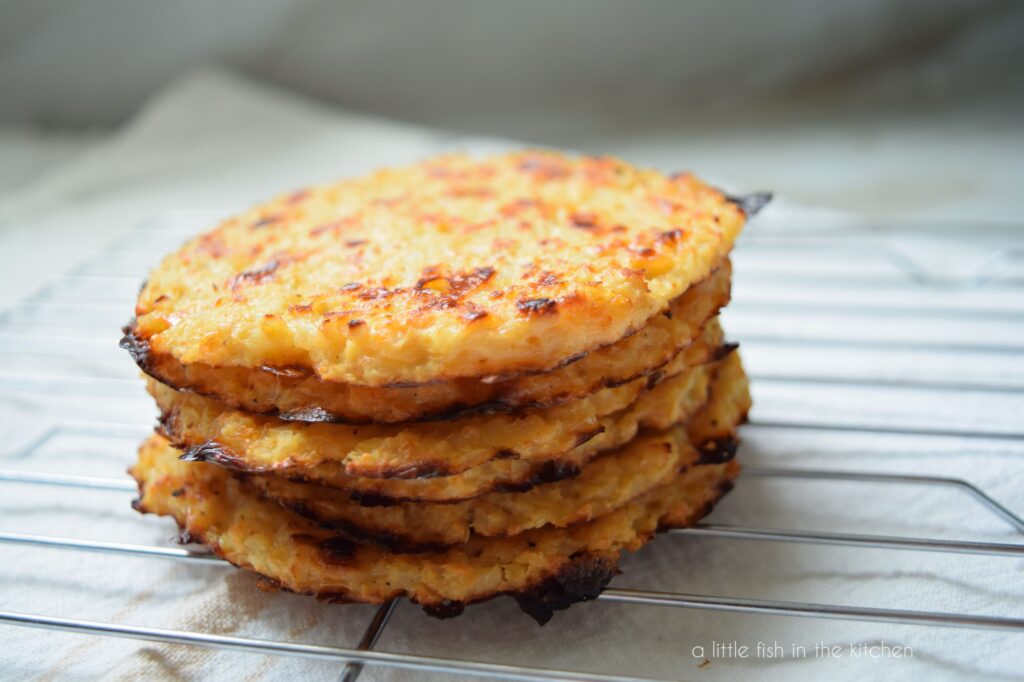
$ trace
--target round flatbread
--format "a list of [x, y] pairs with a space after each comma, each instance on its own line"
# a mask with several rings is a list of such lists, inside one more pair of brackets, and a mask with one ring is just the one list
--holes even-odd
[[169, 256], [152, 272], [138, 299], [131, 337], [153, 357], [168, 356], [186, 366], [268, 368], [311, 372], [322, 381], [368, 386], [396, 386], [547, 371], [634, 333], [693, 285], [706, 278], [729, 251], [745, 220], [742, 208], [688, 173], [670, 177], [611, 158], [570, 157], [551, 152], [528, 151], [481, 159], [449, 156], [293, 193], [233, 217]]
[[529, 151], [482, 159], [454, 156], [435, 158], [406, 168], [382, 170], [366, 177], [292, 193], [229, 219], [164, 259], [138, 297], [136, 329], [156, 353], [169, 353], [183, 362], [220, 366], [309, 368], [324, 380], [375, 386], [550, 369], [576, 354], [614, 342], [643, 324], [691, 285], [702, 280], [727, 253], [744, 222], [743, 210], [690, 174], [669, 177], [610, 158], [572, 158], [551, 152]]

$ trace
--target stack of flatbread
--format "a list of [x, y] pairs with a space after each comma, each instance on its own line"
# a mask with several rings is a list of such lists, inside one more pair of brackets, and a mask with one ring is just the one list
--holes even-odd
[[668, 176], [609, 158], [574, 158], [542, 150], [485, 158], [448, 156], [286, 195], [231, 218], [164, 259], [145, 284], [122, 343], [140, 366], [162, 415], [157, 434], [144, 443], [132, 472], [140, 485], [139, 510], [174, 517], [185, 540], [203, 543], [229, 562], [262, 575], [262, 584], [335, 601], [382, 602], [405, 595], [438, 616], [457, 615], [465, 605], [506, 594], [541, 623], [572, 603], [596, 597], [616, 572], [621, 552], [640, 548], [660, 529], [689, 526], [707, 514], [738, 474], [736, 430], [750, 407], [747, 382], [734, 344], [726, 343], [717, 315], [729, 301], [732, 246], [745, 222], [745, 206], [688, 174]]

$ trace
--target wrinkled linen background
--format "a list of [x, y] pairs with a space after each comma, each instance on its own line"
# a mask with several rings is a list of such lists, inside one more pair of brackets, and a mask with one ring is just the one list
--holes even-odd
[[[37, 343], [64, 353], [34, 357], [18, 352], [19, 335], [40, 336], [0, 319], [1, 375], [27, 382], [33, 390], [0, 391], [0, 467], [120, 477], [155, 415], [127, 355], [116, 348], [118, 324], [127, 320], [144, 265], [218, 215], [288, 189], [451, 150], [487, 151], [508, 143], [467, 138], [332, 110], [213, 71], [187, 78], [160, 95], [117, 135], [102, 139], [0, 198], [0, 220], [19, 227], [0, 234], [4, 264], [2, 302], [7, 307], [40, 285], [30, 275], [68, 267], [104, 249], [103, 238], [122, 251], [115, 260], [90, 262], [83, 278], [65, 281], [55, 295], [87, 302], [65, 304], [52, 336]], [[498, 599], [444, 623], [428, 618], [414, 604], [401, 603], [377, 649], [598, 672], [689, 679], [1016, 679], [1024, 669], [1021, 634], [780, 617], [601, 603], [576, 606], [539, 630], [510, 600]], [[661, 535], [653, 545], [626, 559], [614, 586], [758, 598], [998, 615], [1024, 616], [1024, 560]], [[0, 605], [14, 611], [338, 646], [355, 646], [376, 606], [328, 606], [300, 596], [259, 592], [251, 575], [226, 567], [3, 545]], [[914, 352], [914, 340], [1014, 345], [1024, 328], [1024, 302], [1017, 291], [909, 292], [907, 306], [1007, 307], [1017, 313], [995, 320], [891, 315], [855, 323], [820, 308], [813, 314], [750, 305], [773, 295], [828, 302], [828, 291], [807, 284], [786, 290], [766, 267], [765, 253], [740, 244], [736, 257], [737, 291], [726, 329], [744, 345], [750, 370], [1021, 385], [1024, 369], [1020, 352], [975, 356]], [[1016, 542], [1020, 536], [957, 490], [894, 485], [743, 479], [709, 519], [716, 523]], [[967, 478], [1016, 511], [1024, 514], [1024, 444], [1020, 438], [982, 439], [816, 431], [747, 427], [741, 457], [745, 464], [934, 474]], [[336, 679], [342, 665], [0, 626], [0, 670], [6, 679], [136, 679], [143, 676], [189, 679]], [[754, 421], [892, 424], [1020, 434], [1024, 402], [1018, 394], [818, 386], [755, 381]], [[166, 546], [175, 531], [172, 521], [132, 513], [129, 494], [0, 483], [0, 530]], [[967, 274], [992, 248], [974, 235], [892, 237], [881, 231], [877, 243], [916, 258], [919, 269], [933, 276]], [[842, 234], [858, 222], [846, 216], [792, 206], [782, 197], [750, 227], [750, 244], [794, 229], [811, 239]], [[744, 337], [794, 328], [809, 335], [909, 340], [896, 352], [786, 348], [744, 341]], [[913, 647], [913, 658], [813, 658], [814, 644], [882, 643]], [[783, 660], [713, 656], [712, 642], [756, 646], [759, 641], [784, 647]], [[849, 251], [850, 273], [900, 276], [860, 251]], [[843, 259], [814, 263], [775, 250], [797, 272], [816, 268], [844, 276]], [[628, 157], [672, 170], [667, 151], [648, 141]], [[420, 679], [424, 674], [370, 667], [363, 679]], [[45, 377], [75, 374], [79, 391], [45, 390]], [[55, 424], [62, 433], [34, 450], [25, 448]], [[871, 300], [892, 304], [892, 295], [869, 289]], [[808, 658], [790, 658], [792, 644], [807, 647]], [[107, 268], [139, 278], [93, 276]], [[1002, 276], [1020, 263], [993, 263]], [[88, 395], [114, 386], [111, 398]]]

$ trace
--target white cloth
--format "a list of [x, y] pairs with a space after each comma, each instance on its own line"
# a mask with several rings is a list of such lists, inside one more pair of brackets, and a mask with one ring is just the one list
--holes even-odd
[[[87, 263], [32, 305], [11, 307], [0, 323], [0, 444], [0, 468], [120, 477], [155, 414], [125, 353], [116, 349], [117, 325], [127, 320], [144, 267], [214, 215], [293, 187], [455, 148], [497, 148], [506, 143], [466, 138], [325, 109], [225, 75], [208, 72], [182, 82], [152, 102], [125, 130], [17, 189], [0, 202], [3, 224], [34, 227], [1, 233], [5, 303], [22, 298], [18, 283], [101, 250], [104, 240], [120, 252]], [[597, 672], [691, 679], [1013, 678], [1024, 670], [1020, 634], [845, 622], [600, 603], [576, 606], [540, 630], [507, 599], [498, 599], [448, 622], [434, 622], [409, 603], [400, 604], [377, 649]], [[752, 374], [823, 374], [1024, 385], [1021, 352], [990, 355], [772, 345], [773, 334], [1017, 344], [1024, 304], [1008, 285], [935, 295], [905, 280], [894, 262], [852, 250], [855, 240], [810, 261], [772, 248], [778, 229], [804, 226], [807, 241], [844, 234], [851, 220], [779, 204], [757, 222], [736, 255], [737, 291], [726, 329], [744, 345]], [[625, 562], [614, 586], [795, 601], [1023, 616], [1022, 560], [686, 537], [664, 536]], [[0, 604], [12, 611], [330, 645], [355, 646], [375, 607], [321, 605], [308, 598], [258, 592], [252, 577], [234, 569], [125, 557], [2, 545]], [[710, 520], [742, 525], [1020, 542], [1019, 536], [957, 490], [878, 484], [749, 480], [742, 480]], [[751, 428], [740, 456], [749, 465], [923, 473], [967, 478], [1016, 511], [1024, 514], [1024, 444], [1020, 441]], [[336, 679], [338, 664], [32, 630], [0, 625], [0, 668], [8, 678]], [[886, 424], [1020, 432], [1024, 403], [1019, 394], [830, 387], [755, 380], [755, 421]], [[127, 507], [131, 494], [0, 483], [0, 531], [164, 545], [175, 531], [168, 519], [141, 518]], [[834, 278], [879, 277], [886, 287], [864, 294], [875, 305], [1001, 307], [1017, 314], [975, 323], [945, 316], [889, 315], [879, 323], [831, 309], [828, 291], [787, 278], [804, 272]], [[969, 279], [989, 242], [902, 235], [877, 237], [928, 275]], [[913, 658], [853, 658], [847, 647], [837, 659], [814, 658], [814, 643], [882, 642], [913, 647]], [[712, 642], [751, 646], [748, 658], [715, 655]], [[372, 667], [363, 679], [419, 679], [422, 675]], [[757, 642], [782, 645], [784, 659], [757, 657]], [[1017, 267], [1012, 259], [985, 269], [1004, 277]], [[794, 311], [758, 308], [764, 301], [790, 301]], [[813, 314], [795, 315], [816, 300], [827, 307]], [[57, 433], [38, 448], [32, 442], [54, 427]], [[792, 658], [792, 645], [805, 646], [807, 657]], [[995, 243], [1021, 239], [1009, 233], [993, 237]]]

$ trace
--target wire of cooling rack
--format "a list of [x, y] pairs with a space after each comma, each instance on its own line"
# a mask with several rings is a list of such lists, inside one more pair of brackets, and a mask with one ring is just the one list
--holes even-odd
[[[343, 664], [340, 680], [354, 682], [366, 665], [517, 680], [560, 679], [641, 679], [543, 667], [493, 663], [376, 650], [377, 642], [394, 614], [395, 600], [379, 607], [354, 648], [333, 647], [2, 611], [0, 624], [261, 654], [333, 661]], [[142, 273], [111, 270], [110, 260], [138, 262], [142, 250], [102, 251], [47, 288], [0, 313], [0, 352], [13, 356], [106, 359], [111, 341], [107, 319], [123, 310], [108, 288], [136, 282]], [[1024, 633], [1024, 617], [867, 607], [617, 588], [608, 588], [597, 601], [651, 607], [698, 609], [738, 613], [993, 630]], [[1024, 544], [701, 523], [692, 528], [670, 531], [670, 536], [714, 538], [719, 540], [810, 544], [1011, 558], [1024, 558]], [[829, 481], [875, 485], [897, 484], [950, 489], [981, 504], [993, 516], [1024, 535], [1024, 519], [978, 487], [963, 479], [919, 474], [747, 466], [739, 479], [780, 479], [811, 484]], [[868, 302], [802, 300], [796, 309], [875, 318], [904, 315], [976, 321], [991, 319], [1024, 321], [1024, 306], [1005, 296], [997, 305], [980, 306], [978, 298], [967, 294], [947, 305], [901, 306], [897, 297], [882, 297]], [[961, 391], [1021, 395], [1024, 387], [1012, 380], [953, 382], [879, 376], [863, 377], [778, 371], [754, 371], [750, 377], [758, 384], [878, 388], [920, 391]], [[864, 349], [933, 351], [956, 356], [1017, 354], [1024, 348], [1011, 340], [923, 344], [889, 339], [849, 339], [773, 333], [737, 334], [744, 342], [845, 351]], [[840, 433], [862, 433], [1017, 442], [1024, 439], [1024, 432], [1006, 426], [987, 430], [907, 424], [863, 424], [832, 421], [768, 418], [754, 421], [748, 429]], [[931, 275], [900, 254], [888, 253], [883, 260], [897, 269], [896, 277], [874, 273], [787, 272], [776, 281], [807, 283], [841, 292], [877, 285], [966, 290], [992, 279], [971, 277], [959, 283]], [[214, 569], [228, 565], [211, 554], [176, 546], [144, 545], [0, 531], [0, 544], [184, 562]], [[135, 395], [138, 383], [129, 377], [97, 376], [95, 372], [71, 373], [0, 372], [0, 392], [60, 392], [97, 398]], [[82, 436], [122, 439], [131, 444], [147, 431], [140, 424], [93, 421], [61, 421], [52, 424], [27, 444], [6, 455], [5, 461], [25, 461], [61, 437]], [[19, 469], [1, 469], [0, 484], [91, 490], [120, 494], [134, 494], [135, 483], [127, 479], [71, 475]], [[737, 306], [772, 311], [794, 310], [794, 302], [763, 297], [737, 300]], [[769, 251], [778, 246], [764, 239], [745, 244], [744, 249]], [[1016, 279], [997, 280], [998, 285], [1016, 289]], [[172, 238], [177, 232], [151, 227], [156, 232]], [[862, 253], [847, 246], [844, 254]]]

